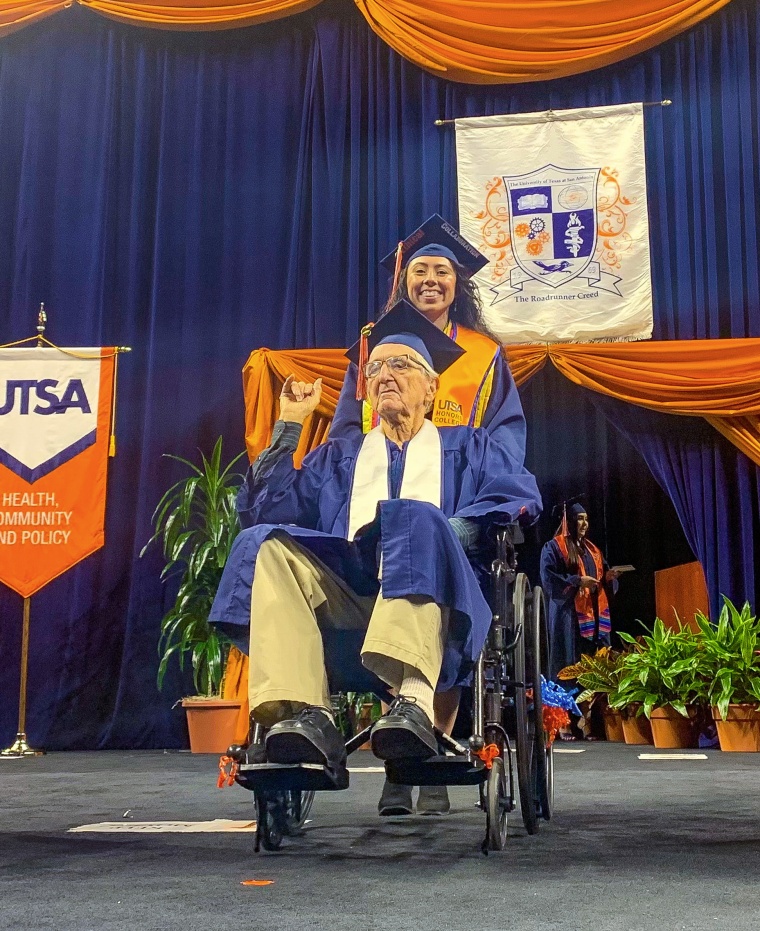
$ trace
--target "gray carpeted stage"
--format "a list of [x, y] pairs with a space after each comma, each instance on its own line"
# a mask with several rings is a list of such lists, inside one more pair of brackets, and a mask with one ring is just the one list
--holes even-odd
[[[520, 929], [524, 931], [646, 931], [664, 929], [755, 931], [760, 925], [760, 758], [708, 751], [708, 761], [640, 761], [639, 748], [602, 744], [575, 744], [586, 752], [556, 756], [556, 817], [534, 837], [525, 836], [518, 813], [512, 816], [508, 850], [485, 857], [479, 851], [485, 816], [474, 808], [475, 789], [452, 789], [453, 813], [445, 818], [378, 819], [375, 809], [383, 775], [353, 772], [349, 791], [318, 796], [305, 836], [287, 843], [280, 853], [254, 855], [251, 833], [163, 834], [65, 833], [72, 826], [110, 821], [253, 819], [252, 795], [239, 788], [216, 789], [216, 758], [153, 752], [53, 754], [40, 759], [0, 761], [0, 928], [218, 931], [230, 929], [384, 929]], [[352, 759], [352, 766], [376, 766], [371, 754], [359, 751]], [[268, 886], [241, 886], [246, 879], [275, 880]]]

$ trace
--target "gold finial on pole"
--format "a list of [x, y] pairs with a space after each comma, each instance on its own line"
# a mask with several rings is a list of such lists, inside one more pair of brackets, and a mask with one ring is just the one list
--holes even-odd
[[41, 302], [38, 313], [37, 330], [37, 346], [40, 347], [43, 345], [47, 319], [44, 302]]

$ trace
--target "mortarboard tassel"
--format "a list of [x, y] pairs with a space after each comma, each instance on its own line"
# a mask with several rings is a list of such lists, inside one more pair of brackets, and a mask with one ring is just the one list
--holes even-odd
[[368, 337], [372, 330], [373, 324], [369, 323], [361, 329], [360, 340], [357, 381], [356, 394], [356, 400], [364, 400], [366, 392], [366, 381], [364, 373], [364, 368], [368, 360]]
[[567, 519], [567, 502], [563, 502], [563, 513], [561, 527], [561, 536], [566, 538], [569, 534]]
[[401, 272], [403, 257], [403, 241], [400, 241], [396, 249], [395, 264], [393, 280], [388, 299], [381, 315], [382, 318], [393, 306], [394, 295], [396, 294], [399, 283]]

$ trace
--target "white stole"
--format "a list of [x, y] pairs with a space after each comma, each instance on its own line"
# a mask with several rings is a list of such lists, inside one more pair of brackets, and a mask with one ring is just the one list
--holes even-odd
[[[376, 426], [364, 438], [355, 463], [349, 508], [349, 514], [347, 538], [353, 540], [358, 530], [375, 520], [378, 503], [390, 499], [390, 459], [385, 436], [381, 426]], [[442, 503], [442, 472], [443, 462], [442, 447], [438, 429], [432, 422], [426, 419], [418, 433], [409, 442], [406, 448], [400, 498], [428, 502], [441, 509]]]

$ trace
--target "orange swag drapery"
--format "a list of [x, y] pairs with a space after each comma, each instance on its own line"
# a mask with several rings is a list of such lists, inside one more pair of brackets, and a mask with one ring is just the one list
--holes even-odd
[[[671, 414], [703, 417], [747, 456], [760, 466], [760, 339], [717, 339], [600, 344], [513, 345], [505, 347], [516, 384], [524, 384], [549, 361], [573, 383], [624, 401]], [[285, 378], [292, 373], [299, 380], [310, 382], [323, 377], [323, 392], [320, 406], [306, 422], [296, 455], [296, 462], [326, 438], [348, 362], [342, 349], [275, 351], [260, 349], [252, 353], [243, 370], [246, 417], [245, 431], [248, 453], [252, 460], [268, 445], [278, 413], [276, 401]], [[248, 724], [247, 687], [247, 657], [236, 654], [225, 697], [240, 697], [244, 702], [237, 740], [245, 740]]]
[[[673, 414], [703, 417], [760, 466], [760, 339], [714, 339], [593, 344], [513, 345], [505, 347], [516, 384], [523, 384], [549, 361], [573, 383], [627, 402]], [[276, 401], [285, 378], [292, 372], [300, 380], [311, 381], [320, 376], [324, 379], [321, 405], [305, 426], [297, 454], [297, 460], [326, 437], [347, 363], [343, 349], [280, 351], [261, 349], [252, 353], [243, 370], [246, 411], [246, 445], [252, 459], [267, 446], [277, 414]]]
[[[451, 80], [475, 84], [512, 83], [553, 79], [592, 70], [642, 52], [695, 25], [728, 3], [724, 0], [583, 0], [460, 0], [354, 0], [372, 30], [396, 52], [426, 70]], [[171, 0], [0, 0], [0, 35], [14, 31], [77, 2], [109, 17], [138, 25], [158, 28], [203, 30], [247, 26], [293, 15], [318, 4], [320, 0]]]

